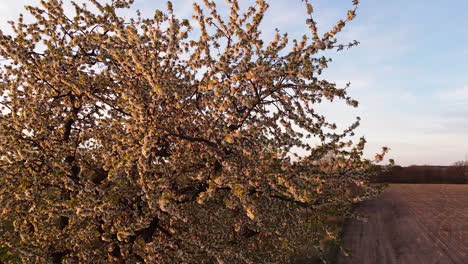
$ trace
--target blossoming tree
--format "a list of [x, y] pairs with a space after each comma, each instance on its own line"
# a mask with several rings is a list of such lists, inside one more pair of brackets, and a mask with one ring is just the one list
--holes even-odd
[[89, 6], [73, 3], [74, 15], [67, 15], [60, 0], [43, 0], [40, 7], [25, 7], [35, 20], [27, 24], [21, 16], [17, 23], [12, 23], [14, 35], [0, 34], [0, 54], [4, 59], [0, 76], [0, 217], [0, 247], [6, 263], [285, 263], [309, 246], [323, 252], [325, 242], [337, 238], [326, 218], [350, 215], [350, 205], [375, 193], [376, 189], [367, 183], [374, 162], [362, 158], [365, 140], [349, 141], [360, 120], [341, 131], [316, 110], [316, 105], [325, 100], [343, 100], [353, 107], [358, 103], [347, 95], [346, 89], [319, 77], [330, 61], [319, 52], [353, 46], [358, 43], [340, 44], [335, 37], [355, 15], [357, 0], [353, 0], [353, 8], [327, 33], [319, 35], [313, 15], [313, 5], [306, 0], [296, 2], [306, 8], [308, 30], [301, 39], [289, 41], [288, 35], [277, 32], [272, 42], [263, 40], [259, 27], [269, 6], [267, 0], [257, 0], [253, 6], [242, 9], [237, 0], [227, 0], [230, 11], [227, 18], [219, 12], [215, 2], [207, 0], [194, 4], [193, 20], [177, 19], [169, 1], [166, 11], [156, 11], [153, 18], [144, 18], [138, 14], [131, 20], [119, 15], [119, 9], [131, 7], [132, 0], [88, 1]]

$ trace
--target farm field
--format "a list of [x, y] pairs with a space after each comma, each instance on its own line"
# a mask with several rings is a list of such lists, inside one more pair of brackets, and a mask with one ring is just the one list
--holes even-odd
[[375, 263], [388, 264], [437, 264], [464, 264], [468, 263], [468, 185], [422, 184], [391, 184], [379, 197], [373, 200], [364, 202], [357, 207], [358, 212], [368, 215], [367, 223], [354, 220], [347, 223], [343, 239], [344, 245], [355, 253], [349, 258], [340, 255], [338, 263], [345, 264], [371, 264]]

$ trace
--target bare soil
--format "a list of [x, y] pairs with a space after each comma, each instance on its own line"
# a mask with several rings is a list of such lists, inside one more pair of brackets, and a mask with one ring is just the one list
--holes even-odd
[[344, 246], [352, 251], [351, 256], [347, 257], [340, 255], [338, 263], [347, 264], [454, 264], [468, 264], [468, 185], [422, 184], [391, 184], [379, 197], [373, 200], [364, 202], [357, 207], [357, 211], [367, 215], [367, 222], [352, 220], [346, 224], [343, 238]]

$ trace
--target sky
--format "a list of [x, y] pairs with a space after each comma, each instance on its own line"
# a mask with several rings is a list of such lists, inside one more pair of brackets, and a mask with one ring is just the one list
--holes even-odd
[[[320, 106], [322, 112], [338, 123], [343, 128], [359, 116], [362, 120], [355, 134], [364, 136], [368, 142], [366, 156], [371, 158], [383, 146], [388, 146], [391, 150], [387, 157], [395, 159], [396, 163], [402, 165], [449, 165], [456, 161], [465, 159], [468, 154], [468, 21], [466, 17], [468, 2], [464, 0], [411, 0], [361, 0], [356, 18], [337, 36], [340, 42], [346, 43], [357, 39], [361, 44], [348, 50], [337, 52], [328, 52], [323, 55], [330, 56], [334, 60], [321, 77], [341, 85], [350, 82], [349, 94], [360, 102], [359, 108], [355, 109], [337, 102]], [[292, 38], [299, 38], [307, 31], [304, 26], [305, 10], [300, 0], [270, 0], [270, 9], [261, 28], [266, 39], [270, 38], [276, 27], [282, 32], [288, 32]], [[351, 0], [310, 0], [314, 7], [314, 14], [319, 26], [319, 31], [324, 32], [345, 15], [348, 9], [352, 8]], [[40, 0], [0, 0], [0, 29], [9, 33], [7, 20], [16, 20], [19, 13], [24, 13], [23, 5], [36, 5]], [[166, 1], [150, 0], [135, 0], [134, 7], [124, 15], [128, 15], [139, 9], [143, 15], [151, 16], [156, 8], [163, 8]], [[192, 0], [172, 0], [178, 17], [190, 18], [192, 13]], [[241, 0], [241, 3], [253, 3], [253, 0]], [[221, 8], [226, 1], [219, 0]]]

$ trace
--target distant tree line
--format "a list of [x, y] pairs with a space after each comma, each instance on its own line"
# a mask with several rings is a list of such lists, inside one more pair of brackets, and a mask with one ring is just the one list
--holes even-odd
[[383, 171], [376, 176], [372, 181], [382, 183], [418, 183], [425, 184], [423, 183], [442, 184], [468, 184], [468, 161], [459, 161], [450, 166], [430, 166], [426, 165], [420, 166], [407, 166], [409, 167], [395, 166], [390, 167], [385, 171]]

